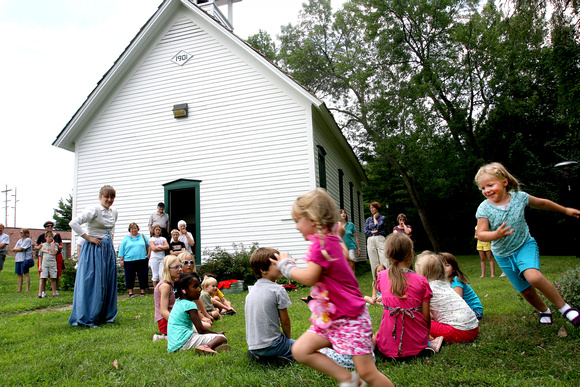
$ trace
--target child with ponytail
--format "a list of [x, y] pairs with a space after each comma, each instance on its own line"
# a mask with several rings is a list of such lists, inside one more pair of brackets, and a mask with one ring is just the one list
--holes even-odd
[[[307, 264], [305, 269], [298, 268], [294, 260], [285, 253], [275, 255], [276, 259], [271, 259], [285, 276], [307, 286], [312, 286], [311, 295], [313, 299], [308, 303], [312, 313], [310, 320], [313, 325], [292, 345], [292, 353], [295, 360], [334, 378], [344, 387], [364, 385], [359, 377], [372, 386], [393, 386], [388, 378], [378, 371], [373, 360], [372, 351], [372, 326], [369, 314], [355, 276], [350, 268], [335, 230], [337, 224], [339, 213], [335, 202], [325, 190], [317, 189], [298, 197], [292, 208], [292, 216], [304, 238], [312, 242], [305, 257]], [[339, 354], [351, 355], [357, 372], [351, 373], [318, 350], [329, 347]]]
[[384, 355], [390, 358], [399, 360], [432, 354], [434, 352], [425, 348], [429, 345], [430, 315], [430, 300], [433, 295], [427, 279], [411, 270], [414, 255], [412, 240], [402, 233], [393, 233], [388, 236], [385, 246], [385, 254], [390, 263], [390, 267], [386, 270], [379, 273], [377, 280], [377, 289], [381, 292], [384, 311], [380, 327], [375, 338], [378, 350]]

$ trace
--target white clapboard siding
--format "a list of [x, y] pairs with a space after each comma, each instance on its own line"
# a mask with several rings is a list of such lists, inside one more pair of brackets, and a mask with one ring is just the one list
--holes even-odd
[[[357, 192], [361, 192], [361, 202], [362, 200], [362, 189], [359, 174], [353, 165], [344, 161], [347, 157], [344, 150], [336, 136], [332, 135], [331, 130], [319, 115], [315, 114], [314, 117], [315, 126], [314, 135], [315, 147], [319, 145], [323, 147], [326, 152], [325, 162], [326, 168], [326, 176], [327, 190], [335, 200], [340, 207], [339, 176], [339, 169], [343, 170], [343, 192], [344, 206], [350, 221], [355, 225], [358, 239], [361, 250], [361, 259], [366, 256], [366, 238], [363, 231], [359, 225], [360, 218], [363, 225], [365, 221], [361, 219], [364, 213], [363, 208], [358, 206]], [[353, 184], [353, 201], [351, 203], [349, 185], [351, 181]], [[355, 214], [355, 219], [351, 219], [351, 206], [353, 206]], [[317, 181], [319, 181], [319, 170], [317, 167]], [[318, 164], [318, 158], [316, 160]]]
[[[57, 146], [67, 147], [73, 142], [76, 156], [74, 206], [75, 215], [87, 206], [97, 204], [99, 187], [110, 183], [118, 193], [114, 205], [119, 213], [115, 238], [117, 248], [125, 234], [129, 223], [136, 221], [146, 235], [148, 219], [164, 196], [163, 184], [181, 179], [199, 180], [201, 252], [220, 246], [231, 251], [233, 244], [270, 246], [299, 258], [305, 253], [308, 244], [297, 230], [290, 214], [292, 204], [298, 196], [318, 186], [316, 145], [322, 145], [328, 153], [326, 159], [328, 190], [338, 203], [338, 168], [344, 171], [345, 206], [350, 209], [349, 182], [354, 182], [355, 199], [364, 178], [357, 160], [321, 102], [194, 6], [174, 0], [167, 0], [122, 56], [57, 139]], [[172, 106], [181, 103], [189, 104], [189, 116], [185, 119], [173, 119]], [[182, 67], [170, 61], [182, 49], [194, 56]], [[364, 235], [359, 232], [359, 240], [364, 250]]]

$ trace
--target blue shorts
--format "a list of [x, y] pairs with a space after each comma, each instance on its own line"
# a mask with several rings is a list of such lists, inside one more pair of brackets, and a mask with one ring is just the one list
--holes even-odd
[[287, 338], [283, 333], [278, 340], [273, 344], [269, 347], [259, 349], [255, 350], [249, 350], [254, 355], [260, 357], [268, 357], [279, 356], [293, 359], [291, 351], [292, 346], [296, 340]]
[[512, 284], [515, 289], [519, 292], [526, 290], [530, 285], [523, 275], [524, 271], [528, 269], [536, 269], [540, 271], [539, 258], [539, 250], [536, 242], [534, 238], [531, 238], [521, 246], [513, 255], [505, 257], [495, 256], [497, 262]]
[[15, 262], [15, 274], [19, 275], [24, 274], [28, 274], [29, 272], [29, 268], [24, 266], [24, 262]]

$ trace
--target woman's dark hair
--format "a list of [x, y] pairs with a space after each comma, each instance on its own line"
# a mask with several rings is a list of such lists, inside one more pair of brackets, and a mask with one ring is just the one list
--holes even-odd
[[191, 280], [196, 279], [200, 282], [200, 279], [196, 272], [191, 273], [184, 273], [180, 274], [178, 280], [174, 282], [174, 290], [176, 298], [183, 298], [186, 290]]

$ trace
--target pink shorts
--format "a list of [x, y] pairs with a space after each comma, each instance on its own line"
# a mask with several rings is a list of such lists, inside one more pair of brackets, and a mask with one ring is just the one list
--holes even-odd
[[452, 343], [463, 343], [470, 342], [474, 340], [478, 337], [479, 327], [471, 330], [465, 331], [460, 330], [453, 327], [449, 325], [431, 321], [430, 336], [436, 337], [443, 336], [445, 342]]
[[333, 321], [329, 327], [323, 328], [313, 325], [307, 330], [330, 341], [335, 352], [348, 355], [363, 355], [372, 353], [372, 340], [373, 328], [368, 310], [365, 305], [364, 311], [361, 315], [355, 318], [341, 318]]

